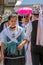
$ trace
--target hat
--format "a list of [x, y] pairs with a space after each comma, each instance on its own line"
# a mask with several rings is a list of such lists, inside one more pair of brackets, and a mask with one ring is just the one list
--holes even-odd
[[35, 15], [39, 15], [39, 9], [37, 8], [33, 8], [33, 13], [31, 14]]
[[40, 10], [36, 9], [32, 11], [34, 12], [31, 14], [35, 15], [39, 15], [39, 11]]

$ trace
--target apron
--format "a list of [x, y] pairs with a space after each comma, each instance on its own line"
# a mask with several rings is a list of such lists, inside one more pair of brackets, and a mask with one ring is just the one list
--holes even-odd
[[[14, 40], [8, 36], [8, 34], [5, 34], [6, 35], [4, 42], [5, 43], [5, 55], [7, 55], [7, 56], [22, 56], [23, 55], [24, 56], [25, 55], [25, 47], [23, 47], [23, 49], [19, 51], [17, 48], [18, 45], [25, 39], [23, 39], [23, 35], [22, 34], [23, 34], [23, 32], [21, 32], [22, 30], [21, 28], [19, 28], [19, 32], [17, 30], [18, 33], [16, 37]], [[15, 41], [14, 41], [15, 40]]]

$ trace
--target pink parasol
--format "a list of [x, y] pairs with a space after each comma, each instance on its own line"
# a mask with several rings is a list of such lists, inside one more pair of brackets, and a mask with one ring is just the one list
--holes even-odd
[[19, 14], [25, 15], [24, 14], [26, 15], [29, 14], [32, 14], [32, 8], [26, 7], [22, 7], [24, 8], [20, 8], [17, 12]]

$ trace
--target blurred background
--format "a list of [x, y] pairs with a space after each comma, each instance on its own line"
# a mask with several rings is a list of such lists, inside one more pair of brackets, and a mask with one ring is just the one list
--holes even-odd
[[16, 11], [15, 10], [17, 11], [18, 8], [25, 7], [31, 7], [36, 4], [42, 5], [41, 6], [43, 10], [43, 0], [33, 0], [35, 1], [31, 0], [0, 0], [0, 15], [2, 15], [6, 9], [8, 9], [12, 11]]

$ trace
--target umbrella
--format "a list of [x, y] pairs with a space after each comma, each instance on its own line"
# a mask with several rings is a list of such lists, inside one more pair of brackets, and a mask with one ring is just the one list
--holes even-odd
[[32, 14], [32, 8], [26, 7], [22, 7], [24, 8], [20, 8], [17, 12], [19, 14], [25, 15], [24, 14], [26, 15], [29, 14]]

